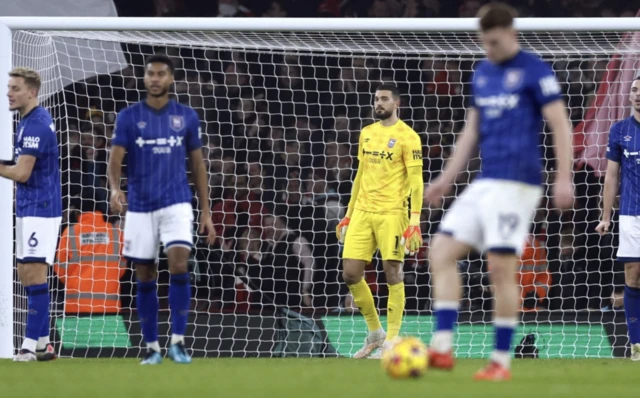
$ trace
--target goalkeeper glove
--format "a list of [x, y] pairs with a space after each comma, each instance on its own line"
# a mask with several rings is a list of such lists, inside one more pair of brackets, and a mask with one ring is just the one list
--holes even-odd
[[401, 244], [404, 248], [405, 254], [412, 256], [417, 252], [423, 243], [421, 234], [420, 225], [420, 213], [412, 213], [409, 225], [403, 235], [401, 240]]
[[346, 235], [347, 229], [348, 226], [350, 222], [350, 218], [348, 217], [344, 217], [337, 226], [336, 229], [336, 234], [338, 241], [342, 244], [344, 244], [344, 240]]

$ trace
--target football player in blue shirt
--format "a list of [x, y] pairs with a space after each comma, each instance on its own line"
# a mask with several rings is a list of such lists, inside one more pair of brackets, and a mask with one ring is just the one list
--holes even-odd
[[608, 164], [604, 182], [602, 218], [596, 230], [602, 235], [609, 231], [613, 204], [619, 188], [620, 192], [619, 221], [619, 245], [617, 255], [617, 261], [624, 263], [625, 271], [624, 307], [628, 331], [628, 335], [631, 346], [631, 360], [640, 362], [640, 76], [632, 82], [630, 93], [630, 100], [633, 110], [632, 115], [612, 125], [610, 130], [607, 151]]
[[0, 165], [0, 176], [16, 181], [16, 255], [18, 266], [18, 276], [27, 294], [28, 304], [25, 338], [18, 354], [14, 357], [14, 361], [23, 362], [55, 359], [55, 352], [49, 341], [49, 295], [47, 281], [48, 265], [53, 264], [56, 252], [62, 212], [58, 145], [55, 125], [49, 112], [38, 105], [38, 94], [41, 84], [41, 78], [37, 72], [29, 68], [19, 67], [9, 73], [8, 95], [10, 110], [18, 112], [21, 118], [16, 131], [15, 144], [15, 165]]
[[[161, 242], [167, 256], [170, 275], [169, 307], [171, 311], [172, 329], [169, 357], [176, 363], [191, 363], [191, 357], [185, 348], [184, 339], [191, 296], [188, 262], [193, 242], [192, 230], [193, 224], [192, 194], [187, 177], [187, 157], [192, 174], [200, 206], [200, 233], [207, 233], [210, 245], [216, 239], [211, 219], [209, 203], [208, 179], [201, 148], [199, 115], [191, 108], [180, 104], [169, 98], [169, 90], [174, 81], [174, 66], [169, 56], [157, 54], [147, 58], [144, 79], [147, 98], [122, 110], [117, 117], [108, 170], [111, 193], [111, 208], [120, 213], [128, 199], [128, 207], [124, 230], [124, 256], [135, 265], [137, 280], [137, 302], [138, 314], [147, 348], [142, 364], [159, 364], [162, 360], [158, 338], [157, 254]], [[120, 189], [122, 163], [127, 153], [128, 197]]]
[[474, 375], [478, 380], [504, 380], [510, 378], [511, 340], [518, 320], [519, 292], [516, 276], [518, 260], [542, 194], [542, 163], [541, 142], [544, 116], [553, 131], [557, 162], [557, 170], [554, 191], [555, 206], [560, 209], [570, 208], [573, 202], [571, 128], [558, 84], [550, 67], [536, 56], [520, 49], [513, 23], [516, 13], [511, 6], [492, 2], [479, 11], [480, 37], [488, 59], [477, 63], [472, 83], [472, 99], [465, 126], [452, 157], [441, 174], [425, 191], [426, 202], [436, 205], [448, 193], [459, 172], [465, 170], [472, 154], [479, 147], [482, 164], [480, 175], [453, 204], [442, 221], [439, 234], [433, 238], [430, 253], [430, 265], [433, 275], [435, 331], [430, 348], [430, 362], [432, 367], [450, 369], [454, 366], [453, 351], [453, 329], [457, 316], [458, 302], [461, 296], [461, 283], [456, 271], [456, 262], [474, 249], [487, 252], [491, 278], [495, 291], [495, 346], [489, 365]]

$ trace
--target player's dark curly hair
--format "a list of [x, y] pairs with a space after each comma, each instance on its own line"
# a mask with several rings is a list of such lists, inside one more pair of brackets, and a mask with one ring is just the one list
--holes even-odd
[[164, 54], [154, 54], [149, 56], [146, 60], [145, 65], [148, 65], [152, 63], [161, 63], [167, 65], [172, 75], [175, 71], [175, 66], [172, 60], [168, 55]]

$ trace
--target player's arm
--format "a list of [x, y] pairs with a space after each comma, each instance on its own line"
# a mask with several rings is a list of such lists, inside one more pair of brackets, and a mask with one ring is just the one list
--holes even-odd
[[207, 241], [210, 245], [214, 243], [216, 236], [212, 221], [209, 196], [208, 175], [202, 151], [201, 132], [199, 118], [194, 110], [187, 131], [187, 147], [189, 154], [190, 168], [192, 172], [200, 209], [200, 225], [199, 234], [207, 233]]
[[473, 107], [467, 110], [467, 117], [465, 125], [459, 139], [457, 140], [453, 154], [447, 162], [441, 175], [432, 182], [424, 189], [424, 198], [428, 203], [438, 206], [444, 195], [446, 195], [460, 172], [467, 168], [469, 160], [476, 149], [478, 141], [478, 111]]
[[0, 165], [0, 176], [14, 181], [20, 183], [26, 183], [29, 179], [33, 171], [36, 160], [44, 154], [51, 140], [55, 138], [55, 127], [37, 123], [30, 124], [27, 129], [23, 132], [22, 145], [20, 149], [20, 155], [15, 165]]
[[23, 183], [27, 182], [30, 177], [37, 159], [35, 156], [29, 155], [20, 155], [16, 164], [11, 166], [2, 164], [0, 164], [0, 176], [14, 181], [19, 183]]
[[[336, 234], [337, 238], [340, 243], [344, 243], [344, 238], [346, 235], [346, 231], [353, 213], [355, 204], [359, 193], [362, 176], [362, 172], [359, 164], [357, 169], [351, 192], [350, 200], [349, 201], [347, 211], [345, 216], [336, 227]], [[363, 132], [360, 135], [360, 143], [358, 149], [358, 160], [362, 160], [360, 155], [360, 151]]]
[[112, 139], [107, 170], [108, 180], [111, 191], [110, 204], [112, 212], [121, 213], [123, 209], [123, 204], [126, 203], [126, 197], [120, 188], [122, 169], [122, 165], [130, 139], [128, 114], [121, 112], [117, 117], [115, 130]]
[[292, 248], [294, 253], [296, 253], [304, 270], [303, 275], [302, 292], [305, 305], [311, 306], [311, 300], [310, 296], [311, 292], [313, 277], [313, 273], [315, 268], [315, 264], [312, 251], [311, 251], [309, 243], [303, 236], [299, 236], [293, 243]]
[[545, 64], [535, 69], [537, 74], [532, 89], [535, 99], [541, 108], [542, 114], [552, 131], [557, 163], [557, 170], [554, 189], [554, 202], [556, 207], [560, 209], [570, 208], [573, 204], [573, 196], [572, 169], [573, 165], [572, 152], [572, 130], [565, 104], [561, 96], [561, 88], [556, 79], [552, 69]]
[[348, 205], [346, 216], [348, 219], [352, 216], [359, 192], [362, 178], [362, 172], [360, 167], [358, 167], [352, 188], [351, 195]]
[[610, 129], [608, 146], [606, 155], [607, 159], [607, 166], [602, 197], [602, 207], [601, 220], [595, 231], [604, 234], [608, 232], [610, 227], [612, 208], [619, 189], [620, 171], [620, 163], [622, 155], [622, 151], [618, 143], [617, 136], [618, 134], [617, 125], [614, 124]]
[[602, 210], [601, 223], [603, 224], [601, 228], [597, 228], [598, 232], [603, 233], [608, 232], [611, 219], [612, 208], [619, 189], [619, 179], [620, 163], [610, 160], [609, 159], [605, 178], [602, 199]]
[[64, 231], [60, 239], [58, 246], [57, 261], [54, 265], [54, 271], [58, 276], [59, 279], [64, 283], [66, 283], [67, 270], [68, 266], [69, 258], [69, 226]]
[[557, 161], [557, 171], [554, 194], [555, 203], [558, 208], [563, 209], [571, 207], [573, 202], [573, 195], [572, 170], [573, 166], [572, 131], [566, 108], [562, 100], [556, 100], [549, 103], [542, 108], [542, 112], [552, 131], [556, 157]]
[[202, 218], [211, 220], [211, 211], [209, 205], [210, 200], [209, 199], [208, 174], [206, 168], [201, 148], [189, 152], [189, 155], [191, 172], [193, 173], [193, 178], [195, 186]]
[[424, 186], [422, 170], [423, 171], [422, 147], [420, 139], [418, 135], [414, 134], [406, 144], [403, 149], [403, 158], [411, 191], [411, 197], [410, 220], [409, 225], [402, 237], [402, 243], [405, 247], [405, 254], [414, 255], [419, 249], [422, 244], [422, 239], [420, 227], [421, 212], [423, 203]]
[[474, 108], [469, 108], [466, 123], [452, 155], [445, 167], [440, 178], [449, 185], [453, 184], [459, 173], [467, 169], [468, 163], [477, 146], [478, 140], [478, 111]]
[[123, 209], [123, 204], [126, 203], [126, 198], [120, 187], [123, 160], [127, 151], [123, 146], [117, 145], [112, 145], [109, 156], [108, 166], [107, 170], [109, 185], [111, 189], [111, 197], [110, 201], [111, 209], [116, 213], [121, 213]]

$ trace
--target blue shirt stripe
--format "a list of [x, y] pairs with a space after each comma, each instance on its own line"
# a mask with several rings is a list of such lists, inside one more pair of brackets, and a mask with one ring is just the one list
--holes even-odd
[[15, 157], [16, 163], [20, 156], [34, 156], [36, 160], [30, 178], [24, 183], [16, 183], [16, 217], [42, 217], [49, 218], [62, 216], [62, 206], [59, 157], [59, 153], [55, 125], [51, 116], [45, 108], [38, 106], [22, 118], [15, 133]]
[[480, 157], [482, 162], [480, 178], [487, 178], [509, 180], [535, 185], [542, 184], [542, 133], [543, 125], [542, 108], [547, 104], [561, 98], [560, 89], [550, 66], [534, 55], [521, 50], [515, 57], [503, 63], [495, 64], [485, 60], [480, 62], [475, 70], [472, 86], [471, 106], [478, 110], [479, 118], [479, 137]]
[[187, 178], [187, 156], [191, 151], [202, 148], [199, 117], [193, 109], [171, 100], [164, 108], [158, 110], [151, 108], [144, 100], [124, 109], [118, 114], [112, 145], [123, 146], [127, 151], [128, 209], [135, 212], [150, 212], [179, 203], [191, 203], [193, 196]]
[[612, 125], [610, 129], [606, 159], [620, 163], [620, 215], [629, 216], [640, 216], [640, 123], [633, 115]]

